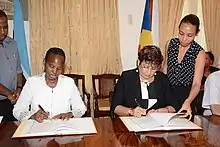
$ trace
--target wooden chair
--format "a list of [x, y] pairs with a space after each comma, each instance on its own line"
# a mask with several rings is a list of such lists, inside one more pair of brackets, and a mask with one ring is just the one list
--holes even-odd
[[72, 74], [64, 74], [64, 75], [69, 77], [73, 79], [74, 79], [75, 83], [79, 90], [81, 94], [82, 98], [84, 102], [87, 107], [87, 111], [84, 116], [91, 116], [90, 101], [90, 95], [87, 91], [85, 87], [85, 77], [84, 75]]
[[102, 74], [100, 75], [92, 75], [93, 90], [94, 106], [93, 104], [94, 113], [94, 117], [101, 117], [110, 116], [110, 104], [112, 93], [113, 95], [114, 87], [115, 85], [120, 76], [121, 75], [113, 74]]

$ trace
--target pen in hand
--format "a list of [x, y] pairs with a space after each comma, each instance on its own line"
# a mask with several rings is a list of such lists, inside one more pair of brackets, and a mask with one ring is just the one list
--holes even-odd
[[[137, 107], [139, 107], [143, 109], [139, 103], [135, 97], [135, 102], [137, 105]], [[145, 109], [146, 113], [144, 115], [142, 114], [144, 116], [146, 116], [148, 112], [148, 109]]]
[[45, 109], [40, 105], [38, 105], [39, 109], [44, 113], [42, 114], [48, 118], [49, 117], [49, 113], [45, 111]]
[[136, 103], [139, 108], [140, 106], [140, 105], [135, 97], [135, 103]]
[[43, 121], [43, 120], [48, 119], [49, 115], [49, 112], [46, 112], [42, 106], [40, 105], [38, 105], [39, 109], [38, 111], [31, 116], [31, 118], [35, 120], [40, 123], [44, 122]]
[[40, 109], [41, 110], [46, 113], [46, 112], [41, 105], [38, 105], [38, 106]]

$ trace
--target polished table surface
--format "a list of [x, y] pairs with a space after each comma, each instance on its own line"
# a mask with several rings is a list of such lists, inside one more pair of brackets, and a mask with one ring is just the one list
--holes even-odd
[[203, 130], [191, 131], [177, 131], [149, 132], [145, 132], [139, 133], [129, 132], [119, 118], [112, 119], [108, 118], [95, 118], [94, 121], [98, 133], [89, 135], [79, 136], [48, 137], [29, 138], [17, 139], [11, 139], [11, 137], [15, 131], [19, 123], [18, 122], [4, 123], [0, 123], [0, 147], [146, 147], [144, 146], [151, 147], [193, 147], [198, 146], [205, 147], [220, 146], [220, 117], [214, 116], [207, 118], [200, 116], [195, 116], [194, 122], [199, 125], [203, 128]]

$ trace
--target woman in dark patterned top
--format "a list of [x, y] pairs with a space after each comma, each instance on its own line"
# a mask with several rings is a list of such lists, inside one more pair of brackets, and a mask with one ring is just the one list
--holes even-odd
[[192, 113], [191, 107], [190, 105], [191, 103], [197, 95], [200, 89], [204, 69], [205, 61], [205, 52], [199, 44], [194, 41], [195, 36], [199, 34], [199, 23], [200, 25], [199, 18], [193, 14], [189, 14], [182, 19], [180, 23], [179, 28], [178, 38], [172, 38], [168, 44], [167, 55], [167, 59], [164, 68], [164, 72], [167, 73], [171, 88], [172, 95], [175, 97], [175, 109], [181, 111], [185, 110], [186, 112], [185, 116], [189, 116], [189, 119], [191, 119]]

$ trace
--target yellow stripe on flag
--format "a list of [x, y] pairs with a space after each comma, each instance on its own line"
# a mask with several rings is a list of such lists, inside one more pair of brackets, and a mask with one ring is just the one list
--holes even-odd
[[140, 36], [140, 43], [139, 41], [140, 48], [141, 50], [144, 46], [148, 45], [152, 45], [153, 43], [152, 39], [152, 35], [151, 31], [146, 30], [142, 29], [142, 32]]

